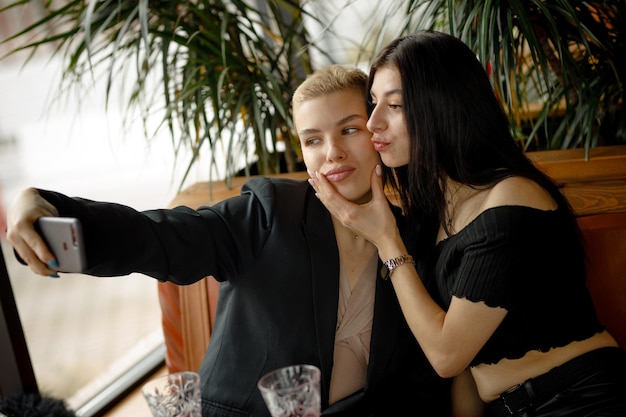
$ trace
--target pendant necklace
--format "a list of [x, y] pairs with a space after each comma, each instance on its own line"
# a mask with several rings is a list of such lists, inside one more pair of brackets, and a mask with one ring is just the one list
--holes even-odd
[[447, 232], [452, 231], [453, 222], [454, 218], [455, 211], [455, 207], [453, 204], [453, 200], [454, 198], [461, 188], [461, 184], [460, 183], [454, 191], [454, 192], [450, 193], [446, 201], [446, 209], [445, 214], [448, 220], [444, 219], [444, 221], [446, 226]]

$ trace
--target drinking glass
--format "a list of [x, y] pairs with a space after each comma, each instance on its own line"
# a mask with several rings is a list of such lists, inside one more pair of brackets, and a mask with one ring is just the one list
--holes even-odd
[[293, 365], [274, 370], [263, 376], [258, 383], [259, 388], [272, 417], [319, 417], [321, 410], [320, 387], [320, 369], [312, 365]]
[[143, 386], [141, 391], [148, 404], [151, 412], [154, 417], [201, 417], [201, 409], [200, 378], [198, 373], [194, 372], [179, 372], [163, 376], [152, 380], [148, 382]]

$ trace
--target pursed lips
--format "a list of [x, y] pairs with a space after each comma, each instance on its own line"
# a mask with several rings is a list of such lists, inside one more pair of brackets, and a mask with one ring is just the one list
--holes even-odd
[[373, 136], [371, 140], [373, 144], [376, 151], [379, 152], [389, 145], [389, 142], [386, 142], [374, 137]]
[[335, 169], [331, 170], [326, 173], [325, 172], [325, 176], [329, 181], [333, 182], [337, 182], [342, 180], [351, 175], [354, 170], [354, 168], [350, 167], [340, 167]]

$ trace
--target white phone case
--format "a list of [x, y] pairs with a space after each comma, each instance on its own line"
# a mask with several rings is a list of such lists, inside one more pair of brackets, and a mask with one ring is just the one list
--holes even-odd
[[75, 218], [59, 217], [41, 217], [38, 221], [38, 226], [44, 240], [52, 252], [55, 256], [58, 263], [58, 272], [77, 273], [83, 272], [86, 266], [84, 244], [81, 224], [79, 220]]

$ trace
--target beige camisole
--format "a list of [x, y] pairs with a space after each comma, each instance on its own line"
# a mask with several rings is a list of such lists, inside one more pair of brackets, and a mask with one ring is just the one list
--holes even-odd
[[331, 404], [363, 388], [365, 384], [369, 359], [370, 345], [374, 306], [376, 272], [378, 257], [375, 252], [351, 292], [347, 275], [342, 265], [340, 269], [340, 287], [337, 326], [335, 340], [334, 361], [331, 379], [329, 400]]

